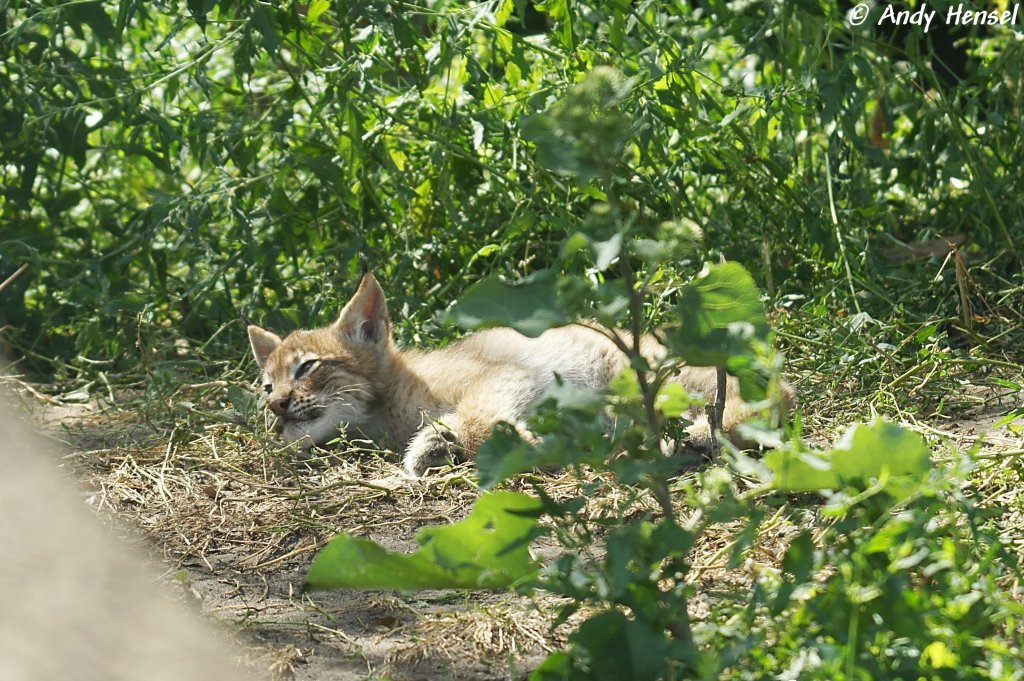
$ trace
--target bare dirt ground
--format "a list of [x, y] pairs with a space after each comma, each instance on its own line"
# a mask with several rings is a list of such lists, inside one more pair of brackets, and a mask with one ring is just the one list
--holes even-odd
[[415, 551], [415, 533], [423, 526], [455, 522], [466, 515], [477, 495], [469, 467], [424, 482], [405, 478], [394, 461], [373, 453], [295, 462], [262, 445], [234, 426], [220, 426], [201, 433], [168, 431], [140, 420], [132, 413], [24, 396], [21, 405], [48, 436], [60, 442], [68, 452], [63, 462], [80, 479], [86, 501], [101, 515], [116, 518], [129, 528], [127, 540], [148, 549], [154, 562], [165, 564], [165, 580], [172, 593], [235, 630], [246, 655], [243, 666], [287, 679], [519, 679], [563, 641], [536, 599], [509, 593], [430, 591], [414, 593], [347, 591], [302, 595], [303, 579], [315, 552], [340, 529], [373, 539], [390, 550]]
[[[374, 451], [348, 452], [297, 462], [247, 427], [199, 413], [157, 418], [135, 409], [66, 403], [17, 388], [25, 415], [66, 448], [64, 463], [80, 481], [86, 502], [102, 516], [117, 518], [129, 529], [127, 539], [147, 548], [155, 563], [165, 565], [165, 581], [171, 592], [232, 629], [246, 653], [241, 665], [283, 679], [519, 679], [565, 641], [568, 627], [552, 628], [558, 603], [546, 595], [525, 596], [503, 592], [426, 591], [415, 593], [348, 591], [302, 595], [303, 578], [316, 551], [339, 530], [370, 538], [391, 550], [414, 551], [416, 531], [423, 526], [449, 523], [465, 517], [478, 494], [471, 467], [464, 466], [425, 480], [403, 478], [395, 455]], [[1020, 456], [1022, 437], [1005, 426], [994, 430], [992, 425], [1018, 405], [985, 388], [974, 387], [976, 407], [947, 420], [903, 421], [929, 438], [940, 453], [977, 445], [984, 457]], [[695, 554], [692, 578], [700, 583], [693, 604], [695, 621], [707, 616], [715, 589], [743, 588], [760, 565], [777, 566], [796, 527], [787, 521], [765, 525], [756, 551], [739, 571], [727, 571], [722, 558], [728, 540], [707, 535]], [[575, 489], [579, 482], [566, 474], [549, 477], [549, 490]]]

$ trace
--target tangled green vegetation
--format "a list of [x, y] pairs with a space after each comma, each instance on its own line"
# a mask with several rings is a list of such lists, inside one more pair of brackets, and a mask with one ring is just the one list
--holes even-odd
[[[0, 14], [2, 276], [27, 263], [30, 269], [3, 291], [3, 335], [33, 375], [53, 370], [60, 379], [94, 374], [97, 361], [114, 373], [134, 369], [141, 359], [156, 372], [211, 366], [208, 355], [243, 346], [240, 314], [282, 329], [323, 320], [353, 284], [361, 254], [388, 285], [404, 339], [433, 338], [432, 315], [485, 273], [519, 277], [554, 262], [561, 242], [611, 189], [646, 222], [693, 221], [705, 232], [705, 258], [745, 262], [773, 299], [812, 323], [865, 313], [844, 330], [853, 357], [827, 356], [821, 370], [863, 386], [951, 348], [1019, 345], [1019, 252], [1024, 211], [1020, 176], [1021, 44], [1008, 29], [968, 41], [975, 67], [960, 87], [942, 87], [929, 67], [927, 41], [913, 31], [894, 47], [866, 29], [851, 31], [836, 8], [824, 3], [755, 3], [736, 13], [723, 4], [525, 2], [333, 3], [189, 2], [185, 4], [125, 2], [9, 2]], [[627, 138], [628, 167], [605, 189], [595, 168], [583, 168], [580, 183], [562, 175], [572, 164], [531, 120], [598, 65], [611, 65], [629, 77], [629, 126], [607, 129], [584, 119], [581, 144], [603, 145]], [[883, 255], [913, 241], [968, 233], [966, 296], [974, 314], [962, 309], [954, 263], [894, 264]], [[674, 282], [699, 270], [698, 257], [673, 263], [657, 293], [670, 298]], [[199, 341], [194, 364], [181, 364], [172, 339]], [[817, 330], [809, 338], [831, 344], [829, 331]]]
[[[674, 358], [731, 367], [754, 399], [777, 389], [780, 367], [768, 321], [787, 354], [787, 373], [807, 400], [803, 428], [826, 438], [859, 415], [878, 412], [907, 420], [954, 417], [972, 403], [966, 383], [1018, 398], [1022, 390], [1024, 198], [1021, 176], [1024, 44], [1013, 26], [967, 31], [955, 48], [969, 59], [954, 83], [924, 32], [850, 26], [832, 3], [577, 2], [573, 0], [460, 2], [189, 0], [185, 3], [13, 2], [0, 4], [0, 281], [21, 270], [0, 292], [0, 327], [20, 374], [84, 393], [138, 387], [158, 412], [184, 383], [236, 382], [247, 374], [243, 317], [280, 330], [320, 323], [334, 314], [365, 260], [387, 284], [398, 338], [409, 343], [439, 343], [445, 318], [470, 327], [502, 322], [532, 333], [584, 313], [610, 325], [665, 328]], [[586, 614], [567, 647], [535, 670], [535, 678], [1023, 679], [1019, 581], [1020, 493], [993, 500], [975, 472], [1000, 492], [1019, 482], [1019, 449], [994, 468], [959, 452], [934, 465], [921, 438], [883, 422], [860, 427], [833, 450], [814, 451], [799, 440], [758, 462], [728, 451], [721, 465], [680, 480], [657, 446], [687, 398], [645, 383], [640, 365], [601, 401], [555, 394], [535, 416], [538, 446], [500, 430], [480, 455], [481, 483], [489, 488], [540, 463], [597, 468], [625, 490], [611, 516], [585, 515], [588, 492], [555, 501], [536, 483], [537, 506], [503, 490], [480, 498], [485, 519], [426, 533], [422, 553], [402, 559], [348, 537], [325, 551], [311, 575], [312, 587], [398, 585], [332, 571], [330, 554], [380, 560], [404, 586], [536, 586], [569, 598], [563, 618]], [[716, 597], [711, 616], [690, 626], [689, 548], [710, 528], [730, 527], [727, 562], [739, 565], [763, 526], [783, 513], [807, 516], [776, 569], [743, 592]], [[256, 398], [233, 384], [212, 399], [209, 418], [254, 417]], [[520, 545], [446, 559], [444, 545], [490, 532]], [[541, 532], [553, 536], [564, 553], [539, 573], [521, 544]], [[609, 407], [624, 425], [607, 439], [603, 414]]]

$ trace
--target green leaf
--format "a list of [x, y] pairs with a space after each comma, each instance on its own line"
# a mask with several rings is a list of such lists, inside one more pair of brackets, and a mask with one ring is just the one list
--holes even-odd
[[518, 64], [513, 61], [509, 61], [506, 65], [505, 72], [505, 80], [507, 85], [511, 88], [516, 89], [520, 87], [520, 82], [522, 79], [522, 72]]
[[492, 489], [505, 479], [540, 465], [535, 452], [525, 443], [514, 429], [504, 424], [497, 424], [491, 435], [481, 446], [476, 457], [476, 462], [479, 484], [482, 489]]
[[575, 140], [567, 135], [560, 127], [556, 118], [546, 112], [525, 117], [522, 124], [522, 136], [536, 145], [538, 159], [542, 165], [560, 174], [578, 176], [584, 181], [600, 174], [600, 166], [578, 150]]
[[[498, 424], [490, 438], [483, 443], [476, 457], [476, 463], [480, 487], [490, 489], [509, 477], [526, 471], [549, 466], [563, 467], [571, 464], [601, 460], [606, 456], [607, 450], [590, 451], [587, 438], [580, 428], [573, 429], [573, 447], [560, 446], [558, 442], [546, 442], [535, 445], [524, 442], [516, 430], [507, 424]], [[556, 381], [546, 392], [543, 399], [537, 406], [538, 411], [548, 408], [557, 414], [559, 425], [576, 424], [575, 417], [599, 412], [603, 404], [603, 397], [599, 392], [578, 388], [566, 382]], [[600, 438], [602, 443], [608, 441], [602, 427]]]
[[566, 651], [556, 651], [548, 656], [530, 675], [530, 681], [560, 681], [572, 678], [572, 658]]
[[1024, 417], [1024, 407], [1018, 407], [1011, 411], [992, 426], [996, 429], [1006, 426]]
[[793, 581], [800, 582], [806, 581], [810, 576], [814, 566], [814, 550], [813, 539], [810, 532], [803, 531], [794, 538], [786, 552], [782, 564], [782, 569], [793, 576]]
[[515, 8], [514, 1], [512, 0], [501, 0], [497, 4], [497, 6], [494, 11], [494, 25], [499, 28], [504, 27]]
[[459, 523], [426, 528], [419, 533], [417, 540], [422, 542], [429, 558], [447, 569], [463, 576], [464, 584], [495, 588], [508, 586], [532, 576], [536, 573], [537, 567], [530, 555], [527, 542], [534, 529], [540, 506], [536, 499], [524, 494], [505, 491], [489, 492], [478, 499], [470, 516]]
[[927, 669], [957, 669], [960, 665], [960, 661], [958, 655], [950, 650], [946, 643], [942, 641], [934, 641], [922, 650], [921, 659], [922, 666]]
[[467, 329], [476, 329], [500, 326], [508, 326], [530, 337], [535, 337], [551, 328], [568, 324], [573, 320], [557, 297], [555, 273], [547, 270], [542, 270], [516, 283], [508, 283], [495, 278], [488, 278], [476, 284], [466, 291], [449, 315], [454, 322]]
[[408, 589], [459, 587], [462, 583], [454, 575], [426, 558], [420, 553], [408, 555], [388, 551], [370, 540], [357, 538], [347, 534], [341, 534], [334, 538], [316, 556], [305, 581], [304, 591], [319, 591], [346, 588]]
[[262, 38], [261, 43], [264, 49], [271, 54], [276, 54], [281, 43], [280, 29], [276, 18], [272, 12], [266, 7], [259, 5], [254, 5], [250, 21], [252, 25], [260, 34]]
[[455, 588], [505, 588], [531, 578], [538, 570], [528, 551], [528, 541], [535, 526], [540, 506], [538, 500], [523, 494], [501, 491], [485, 494], [478, 499], [469, 517], [453, 525], [425, 528], [416, 537], [422, 548], [413, 554], [390, 552], [370, 540], [342, 534], [334, 538], [316, 556], [305, 579], [304, 591], [319, 591], [346, 588], [390, 589]]
[[99, 0], [91, 2], [68, 3], [66, 7], [69, 14], [69, 24], [83, 23], [89, 25], [97, 37], [104, 41], [114, 40], [118, 35], [116, 28], [104, 8], [104, 3]]
[[613, 528], [606, 539], [606, 552], [604, 564], [608, 592], [606, 598], [612, 602], [623, 602], [638, 576], [634, 571], [649, 568], [645, 565], [638, 565], [644, 555], [645, 545], [650, 543], [650, 536], [654, 527], [650, 522], [639, 522]]
[[601, 271], [606, 270], [610, 264], [618, 258], [622, 250], [624, 236], [622, 232], [618, 232], [605, 241], [595, 241], [590, 244], [594, 255], [596, 268]]
[[84, 112], [80, 110], [73, 110], [55, 118], [51, 133], [56, 137], [53, 142], [56, 149], [62, 153], [72, 158], [80, 168], [85, 165], [87, 151], [91, 146], [88, 140], [89, 130]]
[[689, 364], [697, 366], [725, 366], [732, 356], [749, 355], [753, 339], [765, 340], [768, 335], [768, 326], [759, 290], [749, 273], [738, 263], [727, 263], [707, 266], [695, 280], [682, 288], [680, 302], [675, 310], [679, 324], [669, 326], [665, 331], [671, 351]]
[[555, 33], [564, 49], [571, 53], [576, 49], [576, 37], [573, 30], [573, 23], [574, 15], [571, 0], [546, 0], [535, 4], [537, 10], [547, 13], [555, 22]]
[[876, 486], [899, 502], [912, 495], [925, 480], [931, 468], [930, 452], [920, 435], [879, 419], [869, 424], [858, 424], [849, 429], [837, 445], [831, 451], [815, 452], [794, 451], [785, 449], [775, 450], [765, 455], [764, 465], [774, 473], [770, 488], [786, 492], [805, 492], [848, 488], [863, 491]]
[[598, 681], [619, 681], [626, 679], [641, 681], [664, 678], [666, 660], [669, 650], [669, 645], [664, 633], [653, 628], [646, 622], [631, 620], [617, 610], [609, 610], [587, 620], [571, 638], [572, 643], [585, 651], [590, 673], [589, 678]]
[[655, 406], [666, 419], [677, 419], [681, 417], [695, 404], [704, 401], [699, 398], [692, 398], [686, 388], [678, 383], [666, 382], [660, 389], [655, 399]]
[[560, 249], [560, 259], [565, 260], [574, 254], [587, 248], [591, 244], [591, 239], [583, 232], [577, 231], [565, 238], [562, 242]]
[[820, 17], [824, 17], [826, 15], [821, 6], [816, 0], [797, 0], [796, 4], [802, 9], [813, 16]]
[[205, 31], [207, 21], [206, 17], [216, 4], [216, 0], [187, 0], [187, 7], [191, 15], [201, 30]]
[[306, 19], [309, 24], [316, 24], [319, 18], [330, 6], [330, 0], [312, 0], [309, 4], [306, 15]]

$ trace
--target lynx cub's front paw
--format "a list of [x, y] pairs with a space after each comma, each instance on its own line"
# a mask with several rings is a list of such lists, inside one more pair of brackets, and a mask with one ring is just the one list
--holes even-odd
[[423, 476], [428, 469], [442, 466], [452, 460], [459, 460], [463, 458], [464, 450], [458, 443], [458, 439], [454, 432], [441, 426], [429, 425], [420, 430], [412, 440], [407, 448], [404, 459], [404, 468], [410, 475], [418, 477]]

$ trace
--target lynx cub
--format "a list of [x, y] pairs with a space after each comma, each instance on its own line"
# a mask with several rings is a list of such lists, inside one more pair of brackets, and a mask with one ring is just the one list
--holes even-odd
[[[284, 339], [255, 325], [247, 328], [253, 352], [260, 367], [270, 410], [277, 416], [284, 439], [308, 449], [337, 437], [342, 430], [355, 430], [390, 449], [404, 452], [404, 465], [409, 474], [419, 476], [449, 459], [449, 453], [473, 455], [499, 421], [508, 422], [529, 438], [524, 418], [558, 376], [572, 385], [589, 390], [601, 390], [626, 367], [627, 357], [601, 332], [581, 325], [552, 329], [533, 339], [507, 328], [479, 331], [445, 348], [431, 351], [399, 349], [393, 344], [384, 293], [372, 274], [367, 273], [335, 323], [323, 328], [295, 331]], [[690, 390], [714, 399], [716, 374], [711, 368], [682, 367], [676, 379]], [[747, 415], [735, 378], [729, 377], [723, 423], [726, 431]], [[650, 336], [641, 338], [641, 351], [653, 361], [664, 355], [664, 348]], [[698, 443], [711, 437], [706, 419], [699, 415], [688, 431]]]

